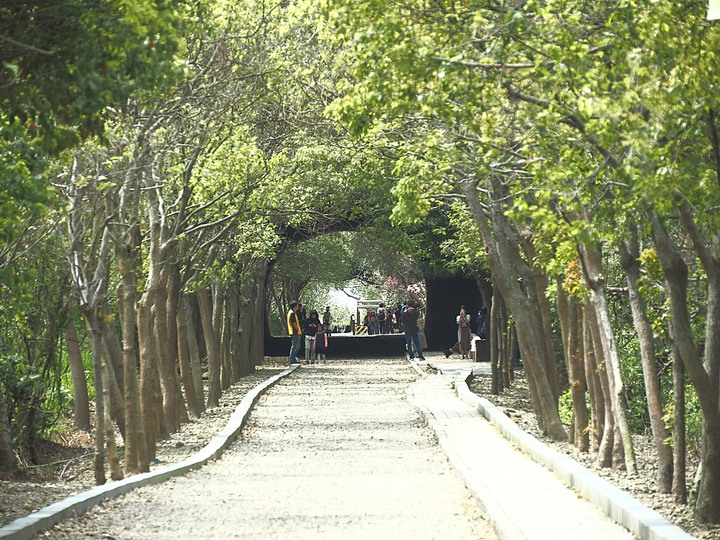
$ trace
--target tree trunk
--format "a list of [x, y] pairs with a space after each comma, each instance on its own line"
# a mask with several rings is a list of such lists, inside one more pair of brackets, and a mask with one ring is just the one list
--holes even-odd
[[74, 406], [74, 422], [77, 428], [88, 432], [91, 428], [89, 402], [87, 382], [86, 378], [77, 334], [73, 319], [69, 317], [65, 330], [65, 335], [68, 352], [68, 360], [73, 384]]
[[[116, 377], [114, 369], [108, 367], [108, 372], [104, 380], [104, 386], [109, 394], [109, 400], [107, 404], [111, 419], [117, 422], [118, 427], [124, 439], [125, 436], [125, 410], [124, 397], [120, 389], [120, 384]], [[103, 354], [106, 363], [110, 366], [114, 361], [110, 359], [115, 355], [119, 353], [119, 343], [112, 340], [117, 340], [118, 336], [114, 331], [109, 336], [109, 326], [105, 324], [103, 332]]]
[[582, 330], [581, 324], [580, 307], [576, 299], [568, 296], [562, 285], [562, 280], [558, 277], [557, 288], [558, 293], [557, 310], [560, 323], [573, 407], [573, 419], [571, 441], [581, 452], [588, 452], [589, 448], [588, 424], [589, 418], [585, 397], [587, 387], [584, 367], [581, 334]]
[[117, 295], [119, 300], [122, 337], [123, 365], [123, 377], [125, 392], [125, 408], [126, 420], [124, 463], [124, 471], [126, 475], [130, 475], [148, 471], [150, 459], [148, 453], [138, 383], [138, 352], [136, 348], [136, 284], [132, 253], [133, 249], [126, 246], [118, 246], [116, 253], [121, 280], [117, 288]]
[[502, 386], [499, 371], [499, 366], [501, 361], [503, 344], [502, 335], [502, 327], [499, 322], [500, 314], [500, 306], [499, 295], [495, 295], [495, 300], [487, 317], [494, 322], [492, 323], [493, 333], [485, 333], [490, 340], [490, 356], [491, 378], [491, 384], [490, 393], [493, 395], [499, 395], [502, 390]]
[[153, 319], [151, 311], [153, 295], [146, 291], [138, 303], [137, 314], [137, 335], [139, 347], [140, 369], [140, 397], [143, 420], [145, 439], [149, 461], [154, 461], [156, 453], [156, 444], [162, 434], [167, 434], [163, 424], [162, 404], [162, 393], [160, 389], [158, 370], [156, 361], [157, 349], [153, 334]]
[[515, 320], [521, 352], [528, 375], [528, 385], [534, 397], [533, 404], [540, 429], [554, 440], [567, 440], [567, 435], [560, 419], [553, 389], [556, 385], [546, 367], [554, 360], [546, 357], [549, 350], [545, 342], [551, 337], [545, 333], [542, 314], [539, 308], [538, 293], [532, 271], [527, 262], [520, 253], [517, 236], [508, 220], [502, 201], [506, 200], [507, 194], [492, 175], [488, 175], [491, 219], [487, 218], [478, 197], [477, 186], [470, 182], [460, 184], [482, 238], [495, 284], [497, 285]]
[[218, 299], [221, 303], [220, 318], [220, 347], [221, 369], [221, 390], [227, 390], [235, 380], [235, 373], [233, 372], [231, 344], [231, 337], [229, 305], [229, 295], [231, 294], [228, 288], [223, 288], [223, 292]]
[[666, 442], [670, 435], [663, 420], [662, 396], [656, 367], [655, 348], [652, 327], [647, 315], [646, 305], [638, 287], [640, 275], [639, 249], [636, 232], [626, 246], [622, 242], [619, 247], [621, 263], [625, 272], [634, 326], [637, 333], [643, 370], [643, 374], [652, 434], [658, 459], [658, 464], [656, 476], [657, 490], [661, 493], [670, 493], [672, 488], [673, 466], [672, 448]]
[[197, 395], [195, 389], [195, 384], [193, 376], [188, 345], [188, 326], [187, 322], [186, 311], [181, 304], [181, 308], [177, 312], [177, 337], [178, 343], [177, 347], [180, 372], [186, 400], [189, 408], [192, 414], [195, 418], [199, 418], [203, 412]]
[[104, 418], [105, 436], [108, 460], [110, 469], [110, 476], [112, 480], [121, 480], [123, 476], [118, 455], [114, 429], [110, 412], [111, 408], [111, 393], [109, 389], [110, 385], [108, 383], [112, 375], [108, 366], [109, 363], [106, 357], [102, 362], [103, 391], [104, 407]]
[[187, 342], [190, 364], [198, 407], [199, 412], [202, 413], [205, 409], [204, 389], [202, 375], [201, 357], [200, 350], [197, 339], [197, 330], [194, 322], [195, 318], [195, 311], [190, 297], [183, 297], [181, 308], [184, 312], [187, 326]]
[[[183, 423], [188, 422], [188, 417], [181, 391], [177, 373], [176, 359], [173, 355], [176, 348], [169, 343], [171, 333], [168, 328], [168, 321], [169, 315], [167, 311], [168, 301], [168, 291], [167, 286], [169, 278], [168, 272], [164, 268], [157, 290], [154, 303], [154, 317], [155, 337], [158, 354], [158, 370], [163, 398], [162, 400], [165, 425], [168, 433], [173, 433], [178, 431]], [[175, 314], [173, 314], [173, 327], [175, 327]]]
[[219, 403], [220, 393], [220, 370], [218, 346], [215, 330], [213, 326], [213, 314], [212, 301], [210, 293], [207, 289], [201, 289], [197, 291], [197, 296], [200, 312], [204, 338], [206, 344], [208, 359], [208, 366], [209, 384], [207, 402], [207, 407], [217, 407]]
[[625, 394], [616, 342], [611, 324], [602, 271], [601, 256], [599, 250], [580, 245], [579, 251], [586, 279], [591, 291], [591, 306], [595, 311], [599, 340], [596, 344], [596, 352], [601, 346], [606, 367], [609, 395], [612, 406], [613, 424], [619, 432], [622, 443], [622, 452], [614, 452], [615, 457], [619, 458], [621, 453], [624, 454], [624, 465], [627, 471], [632, 474], [636, 473], [637, 469], [630, 427], [627, 417], [627, 407], [625, 401]]
[[585, 316], [589, 329], [591, 339], [593, 355], [598, 377], [598, 385], [596, 389], [600, 390], [598, 396], [600, 400], [598, 408], [603, 407], [603, 422], [598, 451], [598, 465], [602, 467], [611, 467], [613, 463], [613, 453], [615, 430], [615, 421], [610, 393], [610, 387], [606, 368], [607, 364], [601, 343], [600, 330], [598, 326], [595, 309], [590, 305], [593, 300], [587, 299], [585, 303]]
[[673, 381], [673, 389], [674, 419], [672, 440], [673, 444], [673, 455], [674, 459], [673, 468], [672, 489], [673, 501], [678, 504], [687, 504], [687, 487], [686, 464], [687, 455], [686, 436], [686, 415], [685, 392], [685, 372], [677, 351], [673, 345], [672, 351]]
[[262, 322], [266, 319], [266, 312], [268, 304], [267, 284], [270, 267], [268, 260], [262, 260], [257, 274], [258, 278], [255, 284], [253, 303], [254, 311], [252, 317], [252, 332], [250, 354], [246, 361], [241, 364], [242, 368], [241, 373], [245, 375], [253, 373], [255, 367], [261, 364], [264, 356], [264, 330]]
[[590, 397], [592, 429], [590, 433], [590, 449], [594, 452], [599, 453], [600, 444], [604, 434], [605, 416], [605, 405], [599, 375], [599, 370], [592, 341], [592, 331], [590, 323], [583, 307], [581, 314], [582, 318], [584, 363], [584, 367], [588, 392]]
[[243, 371], [242, 360], [240, 353], [240, 334], [239, 319], [238, 292], [236, 287], [231, 287], [228, 299], [228, 314], [229, 318], [231, 362], [233, 373], [233, 378], [234, 382], [244, 375]]
[[106, 481], [105, 470], [105, 424], [104, 389], [102, 371], [102, 365], [103, 361], [102, 352], [102, 334], [101, 321], [95, 309], [83, 307], [83, 314], [87, 321], [90, 328], [92, 349], [94, 379], [96, 395], [95, 398], [95, 444], [94, 471], [95, 481], [97, 485], [103, 485]]
[[12, 442], [10, 434], [10, 428], [8, 420], [9, 416], [5, 396], [5, 389], [0, 386], [0, 472], [11, 474], [15, 473], [18, 465], [16, 456], [13, 450]]
[[717, 436], [720, 425], [720, 412], [718, 371], [720, 367], [720, 354], [717, 328], [720, 323], [720, 263], [720, 256], [708, 253], [697, 237], [691, 218], [681, 202], [681, 213], [683, 224], [691, 237], [707, 275], [707, 315], [704, 339], [705, 345], [704, 355], [701, 355], [695, 343], [688, 307], [687, 289], [688, 285], [688, 268], [669, 237], [663, 225], [655, 214], [650, 214], [657, 255], [663, 269], [670, 294], [670, 307], [675, 346], [697, 394], [703, 414], [700, 465], [701, 474], [695, 512], [702, 523], [720, 523], [720, 440]]

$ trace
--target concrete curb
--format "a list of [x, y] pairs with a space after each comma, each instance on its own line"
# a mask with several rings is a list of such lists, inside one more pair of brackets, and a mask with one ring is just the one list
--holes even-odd
[[467, 382], [473, 373], [464, 373], [457, 376], [454, 382], [456, 392], [459, 398], [475, 408], [510, 441], [536, 462], [550, 470], [566, 485], [577, 492], [600, 509], [613, 520], [643, 540], [687, 540], [696, 538], [678, 527], [653, 510], [592, 472], [573, 459], [550, 448], [534, 437], [520, 429], [512, 420], [487, 400], [470, 391]]
[[157, 484], [203, 466], [209, 461], [219, 458], [222, 454], [238, 436], [252, 408], [262, 394], [280, 380], [293, 372], [299, 365], [293, 365], [284, 371], [272, 377], [250, 390], [233, 412], [225, 428], [211, 439], [209, 443], [193, 456], [175, 464], [171, 464], [153, 471], [132, 476], [125, 479], [100, 486], [70, 497], [48, 506], [23, 518], [19, 518], [0, 529], [0, 539], [29, 540], [42, 531], [48, 529], [66, 518], [81, 515], [104, 500], [115, 498], [136, 488], [152, 484]]

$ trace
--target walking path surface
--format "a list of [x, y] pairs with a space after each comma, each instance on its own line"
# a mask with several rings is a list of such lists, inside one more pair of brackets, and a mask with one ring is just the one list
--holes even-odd
[[[258, 401], [237, 441], [219, 458], [201, 469], [156, 485], [147, 485], [108, 502], [81, 517], [63, 521], [42, 536], [52, 538], [176, 539], [195, 538], [409, 538], [562, 539], [691, 538], [662, 518], [583, 469], [574, 468], [572, 460], [550, 454], [503, 422], [503, 415], [468, 390], [463, 381], [473, 371], [486, 369], [485, 364], [453, 363], [432, 355], [428, 360], [439, 372], [415, 381], [417, 375], [402, 361], [332, 362], [326, 366], [303, 366], [281, 380]], [[551, 468], [597, 504], [587, 502], [562, 484], [558, 477], [517, 450], [518, 446]], [[224, 435], [232, 440], [247, 416], [243, 411], [241, 420]], [[597, 505], [634, 532], [635, 536], [609, 519]], [[424, 376], [425, 363], [414, 363], [415, 369]], [[142, 484], [160, 481], [159, 476]]]
[[219, 460], [191, 473], [160, 484], [139, 488], [77, 519], [65, 520], [51, 531], [51, 538], [177, 539], [280, 538], [374, 538], [452, 539], [495, 538], [491, 525], [480, 514], [479, 505], [437, 445], [432, 434], [406, 396], [406, 390], [417, 376], [406, 362], [359, 361], [354, 363], [337, 362], [317, 367], [302, 366], [261, 397], [239, 439]]
[[[491, 403], [469, 391], [465, 380], [473, 374], [489, 375], [489, 365], [469, 362], [451, 362], [436, 356], [427, 362], [438, 374], [426, 377], [413, 387], [412, 398], [436, 433], [439, 441], [452, 463], [462, 474], [468, 486], [476, 495], [495, 524], [496, 531], [502, 539], [618, 539], [629, 538], [683, 540], [694, 538], [651, 509], [592, 473], [567, 456], [559, 454], [521, 430]], [[420, 372], [426, 363], [414, 364]]]

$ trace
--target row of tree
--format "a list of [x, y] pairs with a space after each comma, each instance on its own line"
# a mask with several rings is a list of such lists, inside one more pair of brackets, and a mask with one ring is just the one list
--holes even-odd
[[[340, 47], [353, 75], [340, 84], [344, 94], [330, 109], [356, 136], [394, 152], [397, 203], [393, 216], [399, 222], [415, 222], [443, 207], [455, 225], [452, 249], [467, 269], [480, 263], [474, 252], [481, 251], [492, 276], [493, 358], [506, 364], [514, 349], [506, 325], [512, 320], [527, 371], [534, 406], [541, 429], [556, 440], [568, 437], [558, 414], [558, 352], [563, 354], [572, 395], [574, 421], [571, 436], [580, 449], [592, 448], [601, 464], [636, 470], [628, 412], [630, 396], [644, 397], [626, 387], [626, 370], [641, 363], [649, 420], [659, 457], [658, 489], [685, 501], [685, 372], [702, 412], [699, 484], [695, 506], [700, 521], [720, 523], [720, 400], [720, 226], [720, 148], [719, 125], [720, 28], [705, 20], [706, 2], [662, 3], [638, 0], [591, 3], [568, 0], [466, 1], [446, 2], [369, 0], [325, 3], [328, 39]], [[631, 328], [617, 319], [610, 308], [614, 294], [622, 294], [631, 311]], [[662, 393], [659, 369], [672, 366], [671, 392]], [[634, 332], [632, 356], [617, 344]], [[552, 342], [558, 320], [561, 346]]]
[[[158, 441], [207, 407], [217, 406], [222, 391], [262, 360], [264, 332], [273, 290], [280, 290], [279, 308], [288, 303], [299, 275], [269, 279], [280, 255], [301, 242], [329, 232], [356, 230], [371, 218], [381, 228], [389, 215], [390, 186], [379, 173], [384, 163], [349, 144], [321, 114], [327, 102], [326, 76], [312, 22], [301, 20], [278, 4], [260, 1], [241, 4], [198, 1], [176, 3], [110, 2], [100, 15], [81, 1], [2, 7], [3, 26], [19, 32], [1, 40], [7, 87], [3, 87], [3, 148], [13, 169], [2, 170], [2, 181], [18, 187], [3, 206], [2, 297], [2, 399], [0, 403], [0, 470], [15, 470], [19, 456], [34, 462], [38, 439], [63, 411], [62, 381], [66, 364], [71, 372], [76, 424], [90, 429], [89, 398], [94, 391], [95, 481], [148, 470]], [[115, 427], [122, 434], [124, 459], [117, 454]], [[54, 23], [71, 36], [65, 42], [52, 33]], [[121, 39], [144, 44], [137, 52]], [[52, 92], [56, 84], [69, 94]], [[82, 363], [85, 349], [92, 362]]]
[[[94, 373], [97, 481], [105, 481], [105, 447], [113, 454], [112, 421], [121, 429], [125, 444], [125, 474], [148, 469], [157, 439], [217, 400], [225, 387], [259, 362], [269, 305], [281, 307], [310, 281], [307, 272], [274, 272], [301, 242], [330, 232], [372, 229], [372, 240], [387, 236], [399, 269], [409, 253], [430, 269], [446, 265], [478, 278], [491, 312], [490, 338], [497, 387], [509, 384], [516, 338], [523, 356], [539, 426], [554, 439], [567, 438], [557, 407], [567, 379], [573, 406], [572, 440], [582, 449], [596, 452], [600, 464], [636, 470], [631, 430], [650, 424], [658, 453], [658, 488], [686, 500], [685, 405], [696, 395], [702, 416], [697, 514], [702, 521], [720, 523], [720, 428], [719, 269], [720, 140], [717, 121], [720, 30], [704, 19], [704, 2], [663, 4], [648, 0], [622, 0], [592, 4], [571, 0], [445, 1], [219, 2], [108, 2], [97, 12], [84, 0], [0, 7], [2, 35], [2, 123], [0, 221], [2, 232], [2, 395], [0, 420], [0, 466], [13, 468], [16, 449], [31, 449], [48, 403], [58, 400], [65, 335], [79, 404], [85, 375], [74, 344], [88, 335]], [[73, 325], [75, 312], [83, 315], [83, 328]], [[206, 357], [208, 383], [201, 382]]]

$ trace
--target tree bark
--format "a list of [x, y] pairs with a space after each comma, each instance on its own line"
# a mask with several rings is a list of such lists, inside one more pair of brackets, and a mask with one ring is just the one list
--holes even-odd
[[229, 288], [223, 287], [223, 293], [220, 294], [218, 299], [221, 305], [220, 314], [220, 324], [218, 328], [220, 332], [220, 348], [221, 370], [221, 390], [227, 390], [235, 380], [235, 375], [233, 370], [233, 366], [231, 348], [231, 338], [229, 304], [229, 297], [230, 293]]
[[590, 449], [594, 452], [599, 453], [600, 444], [604, 434], [605, 416], [605, 405], [600, 380], [598, 367], [592, 340], [592, 331], [589, 319], [586, 315], [584, 307], [581, 313], [582, 318], [584, 365], [588, 394], [590, 396], [591, 416]]
[[673, 345], [672, 349], [673, 369], [673, 389], [674, 419], [672, 439], [673, 445], [673, 468], [672, 489], [673, 501], [678, 504], [687, 504], [688, 495], [687, 490], [686, 462], [687, 457], [686, 434], [685, 375], [685, 371], [677, 351]]
[[77, 333], [73, 319], [69, 317], [65, 330], [65, 335], [68, 352], [68, 360], [73, 384], [74, 406], [74, 423], [80, 430], [87, 431], [91, 430], [89, 400], [87, 382], [82, 359]]
[[126, 475], [130, 475], [148, 471], [150, 459], [148, 452], [138, 382], [138, 372], [139, 354], [136, 347], [136, 285], [134, 260], [135, 244], [133, 239], [125, 238], [125, 244], [116, 247], [116, 254], [121, 280], [117, 288], [117, 295], [119, 300], [122, 337], [123, 371], [123, 377], [125, 393], [125, 407], [126, 421], [124, 463], [124, 471]]
[[618, 458], [620, 453], [624, 453], [624, 465], [627, 471], [632, 474], [636, 473], [637, 469], [630, 427], [627, 417], [627, 409], [624, 393], [624, 385], [621, 374], [616, 342], [611, 324], [605, 291], [605, 285], [602, 272], [601, 255], [599, 250], [580, 245], [578, 248], [586, 280], [590, 288], [591, 294], [591, 307], [595, 313], [599, 341], [596, 345], [596, 351], [602, 347], [607, 376], [609, 396], [612, 407], [613, 424], [618, 431], [622, 442], [622, 452], [615, 451], [614, 455]]
[[640, 268], [639, 256], [640, 256], [636, 233], [634, 231], [631, 240], [626, 244], [621, 243], [619, 247], [621, 263], [625, 271], [629, 298], [633, 319], [634, 327], [637, 333], [643, 370], [643, 374], [652, 434], [658, 459], [658, 464], [656, 476], [657, 490], [661, 493], [670, 493], [672, 488], [673, 468], [673, 460], [672, 449], [666, 442], [670, 435], [663, 420], [663, 412], [661, 391], [656, 367], [655, 346], [651, 324], [648, 318], [645, 302], [639, 290]]
[[121, 480], [123, 476], [119, 460], [114, 430], [110, 411], [111, 409], [111, 393], [109, 389], [110, 385], [108, 383], [111, 376], [114, 378], [109, 369], [109, 362], [106, 357], [102, 362], [103, 391], [104, 409], [104, 422], [106, 447], [110, 472], [110, 476], [112, 480]]
[[574, 298], [568, 296], [562, 285], [562, 280], [558, 278], [557, 286], [558, 296], [557, 308], [561, 329], [565, 359], [567, 367], [573, 407], [573, 419], [571, 441], [581, 452], [589, 452], [589, 440], [588, 429], [589, 417], [585, 398], [587, 386], [584, 367], [581, 334], [582, 334], [580, 306]]
[[200, 402], [196, 393], [188, 345], [188, 326], [185, 308], [181, 307], [177, 312], [177, 333], [178, 346], [177, 344], [179, 367], [186, 400], [191, 413], [195, 418], [199, 418], [202, 413]]
[[0, 472], [11, 474], [17, 472], [17, 459], [13, 450], [12, 442], [10, 434], [10, 428], [8, 420], [8, 411], [4, 388], [0, 387]]
[[600, 402], [598, 408], [603, 407], [603, 422], [598, 451], [598, 465], [602, 467], [611, 467], [613, 463], [613, 453], [615, 433], [615, 421], [612, 404], [610, 387], [606, 368], [607, 364], [601, 343], [600, 330], [598, 326], [595, 309], [591, 305], [591, 299], [586, 299], [585, 304], [585, 318], [589, 328], [592, 346], [593, 355], [598, 377], [598, 385]]
[[[168, 301], [168, 285], [169, 276], [167, 269], [163, 267], [154, 302], [154, 315], [155, 338], [158, 355], [158, 371], [161, 383], [163, 412], [167, 433], [173, 433], [179, 430], [182, 424], [188, 422], [188, 417], [178, 379], [176, 364], [176, 359], [173, 355], [175, 350], [169, 343], [171, 333], [168, 328], [169, 315], [167, 311]], [[173, 327], [175, 327], [175, 315], [173, 314]]]
[[114, 332], [109, 336], [109, 325], [104, 325], [102, 342], [103, 344], [103, 355], [108, 366], [108, 372], [104, 380], [104, 386], [108, 392], [109, 400], [107, 404], [111, 419], [117, 422], [118, 427], [123, 438], [125, 437], [125, 410], [124, 397], [120, 389], [120, 383], [117, 379], [114, 369], [110, 367], [114, 361], [110, 359], [115, 355], [119, 353], [119, 343], [117, 343], [118, 335]]
[[220, 364], [217, 339], [215, 330], [213, 326], [213, 314], [212, 301], [210, 293], [207, 289], [201, 289], [197, 291], [197, 296], [200, 312], [204, 338], [207, 350], [208, 360], [208, 366], [209, 384], [207, 402], [207, 407], [215, 407], [219, 405], [220, 391]]
[[205, 409], [204, 389], [203, 384], [200, 348], [197, 339], [197, 330], [194, 322], [195, 318], [195, 311], [190, 297], [183, 297], [181, 309], [183, 309], [187, 325], [187, 342], [190, 364], [198, 407], [201, 414]]
[[665, 228], [654, 213], [650, 213], [657, 255], [663, 269], [670, 294], [670, 309], [676, 347], [683, 364], [696, 391], [702, 411], [700, 469], [701, 473], [695, 510], [699, 520], [704, 523], [720, 523], [720, 441], [717, 436], [720, 429], [720, 404], [718, 400], [720, 381], [717, 374], [720, 369], [720, 344], [717, 329], [720, 321], [720, 255], [711, 252], [703, 245], [695, 228], [689, 211], [681, 201], [680, 207], [683, 224], [692, 240], [693, 244], [707, 274], [707, 311], [704, 355], [701, 355], [695, 341], [689, 314], [687, 293], [688, 285], [688, 268], [669, 237]]
[[137, 312], [137, 334], [139, 347], [140, 369], [140, 398], [146, 446], [149, 460], [154, 461], [156, 453], [156, 444], [160, 437], [167, 434], [164, 424], [164, 420], [162, 412], [162, 393], [160, 388], [158, 370], [156, 359], [157, 347], [153, 336], [154, 332], [151, 310], [154, 295], [146, 290], [138, 303]]
[[83, 314], [87, 321], [90, 328], [93, 360], [93, 370], [96, 395], [95, 400], [95, 444], [94, 471], [95, 481], [97, 485], [103, 485], [106, 481], [105, 470], [105, 422], [104, 389], [102, 371], [102, 365], [103, 361], [102, 352], [102, 334], [101, 321], [95, 309], [83, 306]]
[[490, 214], [490, 220], [486, 217], [478, 196], [477, 186], [470, 182], [461, 182], [460, 186], [465, 196], [484, 244], [493, 278], [515, 319], [521, 352], [528, 374], [528, 386], [535, 397], [533, 404], [540, 429], [554, 440], [567, 440], [567, 436], [559, 416], [556, 398], [553, 391], [556, 385], [546, 367], [554, 360], [547, 357], [548, 349], [546, 341], [551, 337], [545, 334], [543, 319], [532, 270], [520, 253], [517, 236], [509, 222], [502, 202], [507, 196], [499, 182], [490, 175], [488, 179]]

